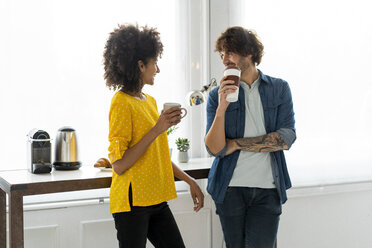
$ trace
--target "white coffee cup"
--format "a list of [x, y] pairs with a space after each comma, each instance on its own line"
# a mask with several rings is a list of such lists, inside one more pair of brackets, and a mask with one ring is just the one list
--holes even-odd
[[239, 85], [241, 73], [240, 69], [236, 67], [232, 66], [228, 66], [224, 71], [224, 76], [227, 76], [226, 80], [230, 80], [234, 81], [234, 85], [238, 88], [237, 89], [235, 92], [231, 93], [226, 96], [226, 101], [230, 102], [234, 102], [238, 101], [239, 91]]
[[[166, 102], [168, 103], [164, 103], [163, 107], [163, 111], [165, 111], [173, 107], [181, 107], [181, 104], [172, 102]], [[187, 114], [187, 110], [185, 108], [181, 108], [181, 112], [183, 109], [184, 113], [181, 117], [181, 119], [185, 117]]]

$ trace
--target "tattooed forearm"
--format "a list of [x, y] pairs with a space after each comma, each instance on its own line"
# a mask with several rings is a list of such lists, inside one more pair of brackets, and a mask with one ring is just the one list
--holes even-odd
[[288, 149], [288, 147], [284, 141], [281, 137], [278, 132], [273, 132], [262, 136], [247, 138], [242, 138], [236, 139], [236, 143], [241, 150], [257, 152], [274, 152], [276, 151]]

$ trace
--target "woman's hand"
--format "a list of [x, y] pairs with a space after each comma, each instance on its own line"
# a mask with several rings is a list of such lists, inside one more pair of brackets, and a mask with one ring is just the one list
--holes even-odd
[[132, 147], [127, 149], [124, 154], [122, 158], [116, 161], [112, 164], [114, 171], [119, 175], [121, 175], [135, 164], [135, 163], [142, 155], [148, 148], [157, 137], [164, 132], [170, 127], [179, 123], [181, 119], [181, 111], [180, 107], [174, 107], [162, 112], [157, 122], [153, 128], [143, 136], [141, 140]]
[[237, 86], [233, 85], [234, 83], [234, 81], [230, 80], [226, 80], [227, 76], [225, 76], [221, 79], [220, 83], [220, 87], [218, 91], [219, 97], [219, 102], [218, 109], [220, 109], [220, 111], [225, 111], [230, 103], [231, 102], [226, 101], [226, 98], [228, 94], [235, 92], [238, 88]]
[[164, 132], [169, 128], [172, 126], [177, 125], [181, 120], [181, 116], [182, 112], [180, 107], [176, 106], [164, 111], [162, 111], [157, 122], [154, 127], [154, 130], [156, 130], [158, 135]]
[[176, 164], [172, 162], [173, 171], [175, 177], [186, 182], [190, 187], [190, 193], [193, 200], [194, 206], [194, 211], [198, 212], [204, 205], [204, 195], [196, 182], [194, 178], [191, 177], [179, 168]]
[[194, 203], [194, 211], [197, 212], [202, 208], [203, 208], [204, 204], [204, 195], [201, 190], [199, 186], [194, 179], [190, 184], [190, 193]]

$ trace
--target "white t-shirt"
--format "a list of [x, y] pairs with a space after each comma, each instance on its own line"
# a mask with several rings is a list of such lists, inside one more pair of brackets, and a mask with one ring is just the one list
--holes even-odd
[[[262, 153], [246, 151], [241, 150], [240, 154], [231, 180], [229, 186], [266, 188], [275, 188], [271, 165], [271, 158], [269, 152]], [[244, 137], [254, 137], [261, 136], [266, 134], [263, 109], [258, 88], [261, 81], [259, 77], [252, 85], [250, 88], [248, 84], [240, 81], [240, 84], [244, 90], [245, 98], [245, 105], [246, 111]]]

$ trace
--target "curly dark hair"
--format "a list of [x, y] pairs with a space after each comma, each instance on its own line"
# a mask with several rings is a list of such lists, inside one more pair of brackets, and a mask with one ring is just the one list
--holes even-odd
[[106, 85], [111, 89], [115, 90], [119, 89], [125, 92], [131, 92], [136, 93], [140, 92], [143, 86], [143, 83], [140, 77], [140, 72], [138, 62], [140, 59], [146, 66], [150, 59], [156, 59], [162, 55], [163, 49], [163, 45], [160, 39], [160, 35], [155, 28], [151, 28], [146, 26], [139, 28], [138, 25], [118, 25], [118, 28], [111, 32], [105, 46], [103, 55], [104, 59], [104, 78], [106, 81]]
[[245, 57], [245, 56], [252, 55], [252, 62], [259, 66], [264, 52], [264, 47], [257, 35], [255, 31], [246, 29], [242, 27], [236, 26], [234, 27], [230, 27], [220, 35], [216, 42], [215, 47], [215, 52], [230, 52], [238, 54]]

